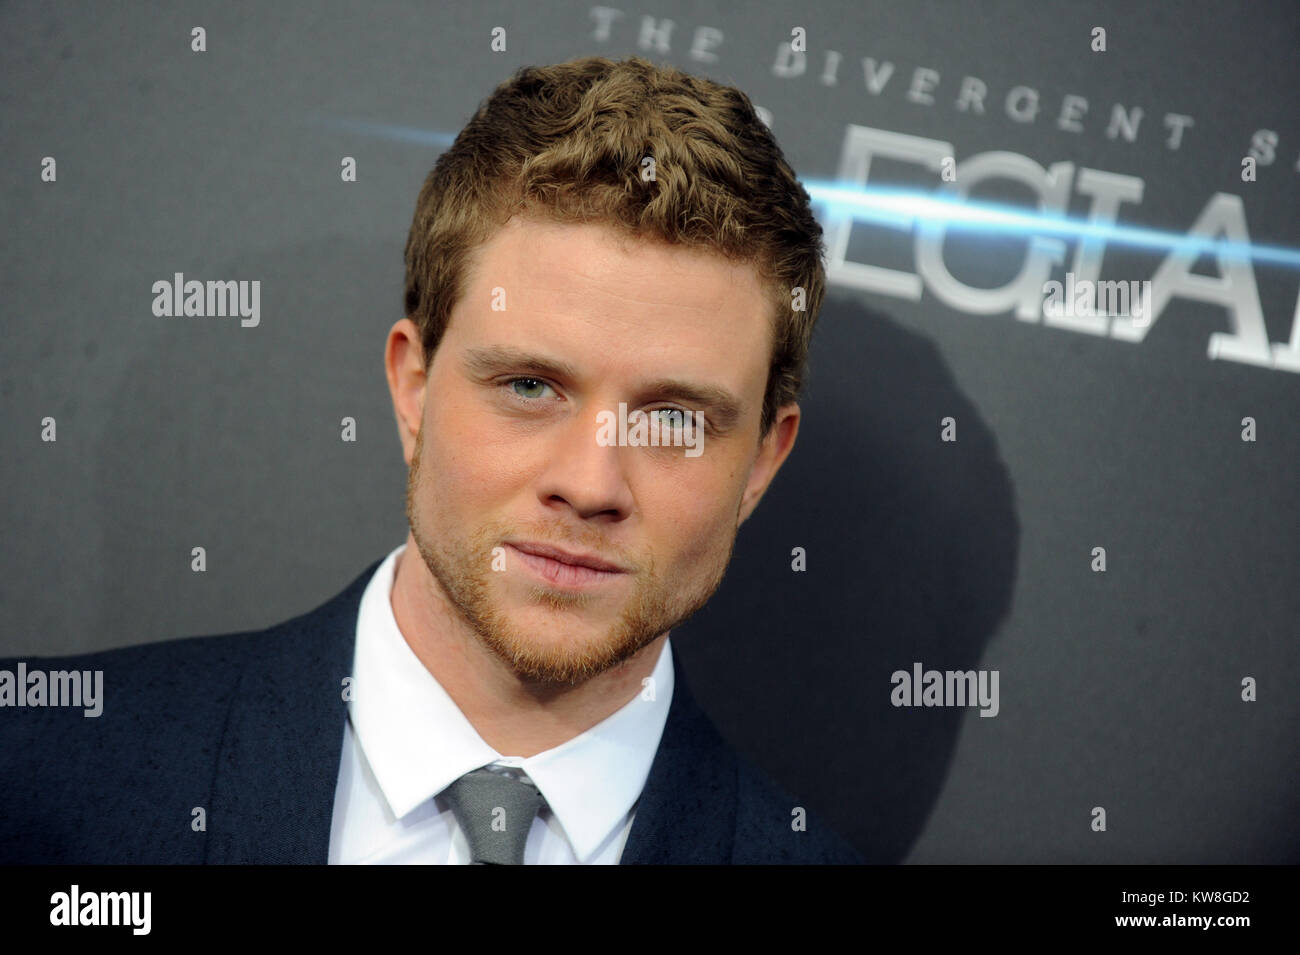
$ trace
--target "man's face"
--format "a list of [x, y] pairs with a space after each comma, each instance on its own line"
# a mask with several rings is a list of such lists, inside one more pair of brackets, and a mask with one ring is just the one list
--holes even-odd
[[[515, 218], [477, 252], [459, 302], [427, 372], [408, 482], [407, 515], [420, 556], [433, 578], [435, 593], [520, 680], [576, 685], [622, 662], [702, 607], [721, 582], [739, 525], [750, 513], [795, 439], [799, 410], [789, 405], [760, 447], [759, 427], [771, 345], [768, 304], [755, 270], [695, 251], [626, 239], [604, 226], [559, 224]], [[600, 412], [618, 414], [619, 405], [657, 415], [667, 434], [671, 410], [703, 412], [702, 453], [690, 457], [683, 446], [611, 446], [598, 440]], [[592, 570], [528, 552], [548, 548], [601, 560], [617, 570]]]

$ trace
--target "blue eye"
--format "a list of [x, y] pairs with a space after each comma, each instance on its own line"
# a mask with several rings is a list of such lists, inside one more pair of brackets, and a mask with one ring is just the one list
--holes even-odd
[[520, 390], [519, 385], [531, 386], [527, 390], [531, 392], [535, 389], [545, 389], [551, 387], [537, 378], [524, 377], [512, 379], [507, 383], [511, 388], [512, 392], [519, 397], [527, 399], [533, 399], [541, 397], [541, 394], [529, 393]]
[[649, 413], [659, 415], [659, 428], [664, 429], [675, 430], [683, 428], [685, 423], [685, 412], [677, 408], [661, 408], [654, 409]]

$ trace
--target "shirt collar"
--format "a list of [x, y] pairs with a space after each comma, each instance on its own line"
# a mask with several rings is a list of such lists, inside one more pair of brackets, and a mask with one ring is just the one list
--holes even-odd
[[649, 687], [603, 721], [558, 746], [527, 758], [503, 756], [486, 743], [410, 648], [396, 624], [390, 601], [396, 562], [404, 544], [390, 552], [377, 569], [362, 596], [358, 616], [353, 688], [349, 711], [354, 733], [395, 818], [403, 817], [469, 771], [495, 762], [522, 768], [534, 782], [569, 839], [579, 863], [586, 862], [625, 819], [644, 786], [666, 722], [673, 690], [674, 672], [670, 642], [666, 639]]

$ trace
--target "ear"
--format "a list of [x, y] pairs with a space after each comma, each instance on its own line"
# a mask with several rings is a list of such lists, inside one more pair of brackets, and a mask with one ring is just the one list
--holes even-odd
[[738, 515], [737, 527], [743, 523], [751, 514], [792, 449], [797, 436], [801, 413], [797, 402], [780, 407], [769, 430], [762, 440], [757, 458], [751, 468], [750, 477], [743, 495]]
[[422, 345], [418, 328], [409, 318], [402, 318], [390, 329], [385, 348], [385, 369], [406, 465], [411, 464], [422, 420], [427, 381], [427, 370], [424, 365]]

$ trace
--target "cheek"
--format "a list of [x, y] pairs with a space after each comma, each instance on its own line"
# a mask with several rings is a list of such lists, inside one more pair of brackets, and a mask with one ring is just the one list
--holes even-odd
[[421, 467], [421, 482], [427, 493], [438, 493], [441, 488], [443, 498], [458, 501], [470, 501], [491, 496], [492, 491], [509, 483], [519, 463], [508, 444], [502, 444], [488, 429], [489, 423], [461, 398], [451, 397], [429, 408], [424, 424], [426, 429]]
[[691, 564], [709, 559], [717, 552], [724, 551], [735, 531], [737, 508], [743, 488], [743, 479], [737, 467], [722, 467], [692, 475], [687, 469], [668, 482], [666, 494], [655, 499], [652, 513], [659, 514], [663, 534], [657, 534], [664, 554], [674, 553], [676, 562]]

